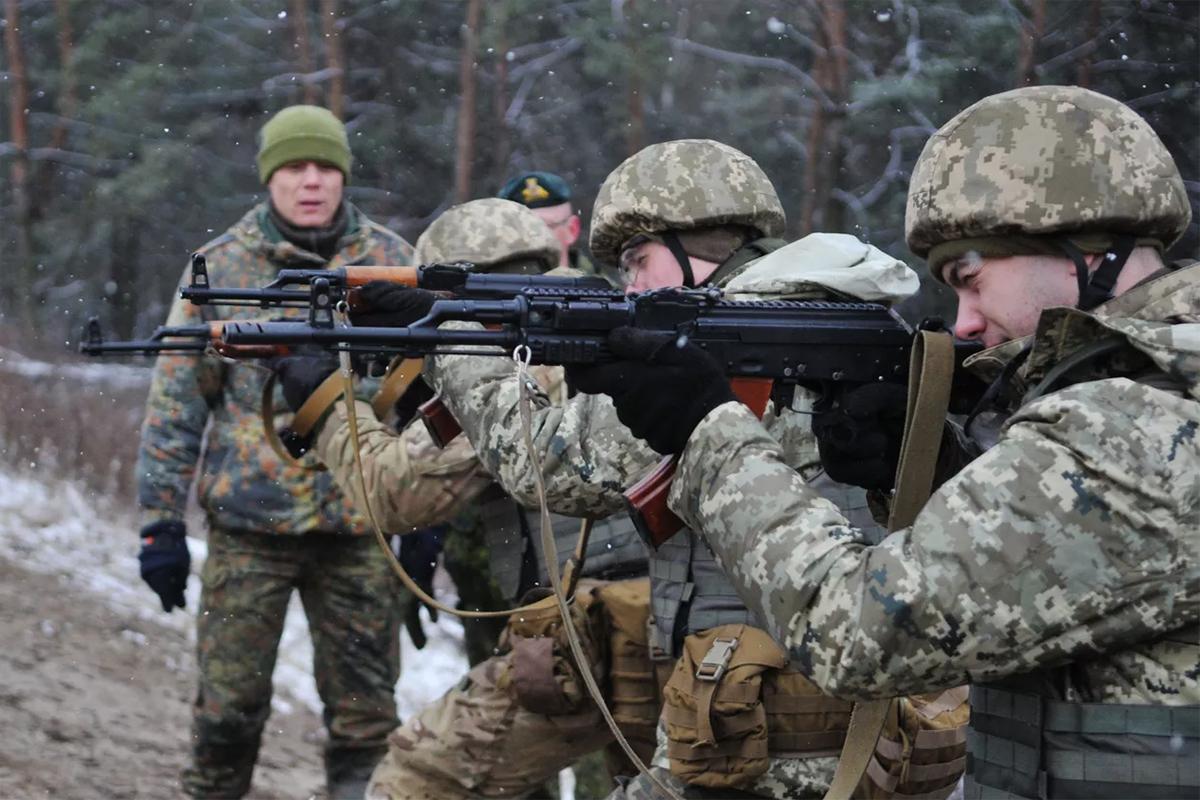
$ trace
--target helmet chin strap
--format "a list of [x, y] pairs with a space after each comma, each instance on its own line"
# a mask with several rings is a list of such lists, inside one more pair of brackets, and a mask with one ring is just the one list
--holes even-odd
[[660, 236], [678, 263], [682, 271], [684, 288], [696, 288], [695, 279], [689, 257], [685, 251], [677, 235], [672, 231], [667, 231]]
[[1135, 245], [1136, 237], [1129, 235], [1115, 236], [1113, 245], [1106, 250], [1097, 269], [1090, 276], [1085, 255], [1079, 248], [1065, 238], [1060, 240], [1059, 244], [1068, 257], [1074, 262], [1079, 289], [1079, 299], [1076, 307], [1082, 310], [1090, 310], [1114, 297], [1113, 291], [1119, 275]]

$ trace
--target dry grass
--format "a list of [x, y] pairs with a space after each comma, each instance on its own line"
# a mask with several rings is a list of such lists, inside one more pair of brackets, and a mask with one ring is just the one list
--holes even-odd
[[99, 501], [129, 506], [135, 498], [133, 475], [149, 374], [146, 369], [144, 381], [124, 370], [115, 370], [110, 364], [85, 366], [69, 352], [44, 352], [36, 359], [10, 335], [0, 335], [0, 401], [0, 454], [6, 469], [54, 478], [76, 481], [97, 493]]

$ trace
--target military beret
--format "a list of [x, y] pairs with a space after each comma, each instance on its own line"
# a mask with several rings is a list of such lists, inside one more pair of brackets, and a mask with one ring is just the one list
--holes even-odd
[[515, 201], [531, 208], [547, 207], [569, 202], [571, 197], [570, 187], [560, 176], [547, 172], [535, 171], [523, 173], [512, 178], [504, 185], [498, 194], [499, 198]]

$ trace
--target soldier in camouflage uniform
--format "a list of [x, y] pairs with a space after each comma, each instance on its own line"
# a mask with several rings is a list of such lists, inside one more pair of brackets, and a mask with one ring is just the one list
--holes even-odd
[[[455, 797], [519, 796], [538, 788], [579, 757], [604, 747], [611, 738], [599, 714], [586, 697], [566, 651], [555, 607], [546, 601], [502, 625], [501, 654], [485, 657], [456, 687], [392, 733], [390, 751], [373, 776], [369, 796], [439, 800]], [[505, 609], [545, 594], [545, 555], [528, 514], [493, 484], [480, 494], [481, 470], [465, 436], [455, 438], [439, 457], [423, 425], [410, 425], [398, 435], [387, 425], [374, 419], [369, 405], [361, 401], [356, 407], [367, 496], [360, 493], [346, 411], [336, 403], [314, 433], [313, 449], [356, 503], [371, 506], [382, 528], [398, 531], [448, 518], [447, 551], [458, 536], [468, 540], [463, 548], [481, 557], [490, 586], [473, 586], [467, 576], [459, 585], [463, 597]], [[648, 605], [645, 548], [628, 519], [597, 520], [589, 540], [575, 605], [581, 610], [578, 623], [596, 675], [608, 688], [610, 702], [627, 735], [649, 755], [657, 709], [655, 683], [646, 640]], [[540, 275], [557, 264], [558, 247], [550, 231], [532, 212], [509, 200], [481, 199], [452, 208], [439, 217], [417, 241], [416, 258], [422, 263], [471, 262], [480, 270]], [[287, 403], [296, 409], [333, 367], [312, 356], [297, 356], [279, 365]], [[386, 284], [370, 284], [359, 293], [373, 324], [389, 324], [388, 314], [425, 314], [403, 300], [433, 296]], [[580, 520], [556, 517], [553, 531], [561, 563], [575, 548]], [[561, 368], [533, 369], [547, 399], [566, 400]], [[315, 371], [295, 368], [306, 363], [318, 365]]]
[[[670, 674], [655, 768], [658, 777], [692, 796], [813, 797], [827, 789], [848, 719], [851, 704], [823, 697], [764, 633], [759, 614], [745, 606], [703, 542], [685, 530], [650, 554], [652, 645]], [[599, 260], [620, 267], [631, 289], [712, 285], [768, 296], [828, 298], [832, 292], [802, 276], [810, 258], [769, 262], [783, 243], [770, 238], [783, 231], [783, 210], [772, 185], [755, 162], [733, 148], [707, 140], [685, 140], [650, 146], [620, 165], [601, 186], [592, 223], [591, 249]], [[549, 506], [557, 513], [600, 516], [624, 506], [622, 491], [657, 463], [658, 456], [621, 425], [607, 396], [583, 395], [533, 411], [534, 448], [541, 454]], [[510, 365], [470, 356], [440, 356], [425, 371], [464, 428], [489, 470], [523, 503], [536, 504], [535, 474], [520, 432], [516, 382]], [[765, 423], [787, 452], [788, 463], [823, 484], [829, 495], [869, 524], [862, 493], [822, 481], [808, 414], [816, 397], [799, 389], [791, 409], [769, 409]], [[903, 289], [885, 299], [895, 300], [915, 290], [916, 278], [904, 265], [848, 236], [798, 241], [818, 267], [841, 258], [837, 273], [885, 276]], [[961, 740], [931, 757], [934, 763], [901, 782], [912, 749], [879, 755], [879, 773], [895, 789], [944, 797], [953, 788], [961, 769]], [[923, 725], [922, 714], [957, 736], [965, 719], [965, 692], [962, 697], [918, 699], [905, 707], [907, 736]], [[623, 790], [629, 796], [650, 796], [651, 784], [641, 776]]]
[[[623, 419], [645, 436], [675, 426], [663, 449], [683, 451], [670, 505], [706, 538], [748, 602], [817, 684], [838, 697], [872, 698], [972, 682], [969, 798], [1125, 797], [1196, 797], [1200, 789], [1200, 571], [1195, 544], [1200, 500], [1200, 264], [1165, 266], [1160, 253], [1184, 233], [1191, 215], [1183, 182], [1169, 153], [1145, 121], [1124, 104], [1082, 88], [1043, 86], [985, 98], [953, 118], [930, 139], [916, 165], [908, 194], [907, 242], [959, 296], [958, 332], [989, 346], [968, 364], [1007, 389], [1000, 440], [937, 490], [910, 526], [873, 545], [787, 465], [785, 453], [756, 419], [727, 397], [676, 425], [679, 413], [642, 415], [640, 405], [651, 393], [694, 392], [694, 386], [655, 380], [666, 367], [631, 360], [621, 381], [608, 380]], [[696, 350], [685, 348], [671, 355], [701, 381], [719, 377]], [[643, 378], [636, 391], [627, 391], [628, 372]]]
[[560, 256], [557, 266], [569, 267], [589, 275], [599, 274], [611, 281], [615, 277], [610, 270], [599, 269], [580, 248], [582, 223], [579, 214], [573, 207], [571, 189], [565, 180], [557, 174], [541, 171], [532, 171], [516, 175], [504, 184], [497, 197], [520, 203], [533, 211], [551, 230], [560, 246]]
[[[141, 440], [138, 494], [144, 520], [140, 558], [143, 577], [159, 595], [165, 611], [182, 606], [189, 562], [183, 517], [192, 480], [208, 524], [208, 554], [203, 567], [197, 632], [199, 687], [193, 711], [192, 764], [183, 773], [183, 788], [191, 797], [239, 798], [248, 790], [272, 693], [271, 678], [288, 602], [293, 590], [300, 590], [314, 645], [314, 672], [328, 730], [325, 759], [328, 788], [334, 797], [359, 796], [397, 721], [393, 692], [399, 673], [398, 624], [402, 591], [365, 530], [363, 518], [349, 505], [328, 474], [283, 464], [264, 441], [259, 406], [265, 372], [251, 364], [231, 364], [210, 356], [161, 356], [156, 363]], [[404, 240], [370, 220], [341, 196], [351, 157], [343, 125], [327, 111], [311, 106], [284, 108], [263, 127], [258, 163], [271, 197], [201, 249], [214, 285], [250, 287], [268, 283], [280, 268], [409, 263], [412, 249]], [[261, 310], [194, 305], [176, 299], [166, 324], [194, 325], [217, 319], [257, 317]]]

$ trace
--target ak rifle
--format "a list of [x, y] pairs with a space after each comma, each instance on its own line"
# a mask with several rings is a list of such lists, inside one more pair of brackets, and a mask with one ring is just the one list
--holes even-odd
[[79, 353], [90, 356], [155, 356], [165, 354], [193, 354], [201, 355], [212, 353], [229, 358], [246, 359], [264, 359], [287, 354], [292, 351], [285, 346], [273, 345], [238, 346], [226, 343], [223, 339], [223, 329], [228, 321], [215, 321], [193, 325], [159, 326], [146, 339], [122, 340], [106, 340], [98, 318], [92, 317], [88, 321], [79, 345]]
[[507, 299], [528, 288], [539, 287], [563, 290], [612, 288], [603, 278], [592, 276], [571, 277], [565, 276], [519, 275], [477, 272], [474, 264], [463, 262], [417, 266], [394, 266], [372, 265], [346, 266], [330, 269], [280, 269], [271, 282], [260, 288], [231, 288], [211, 286], [204, 255], [192, 254], [190, 282], [180, 289], [180, 297], [197, 305], [247, 306], [264, 308], [281, 307], [313, 308], [311, 287], [319, 282], [329, 287], [329, 299], [334, 302], [345, 300], [351, 308], [357, 308], [357, 290], [371, 281], [384, 281], [460, 297]]
[[[528, 358], [529, 364], [588, 365], [614, 360], [606, 342], [610, 331], [622, 325], [659, 333], [667, 340], [690, 341], [707, 351], [723, 368], [737, 397], [761, 417], [770, 399], [778, 408], [791, 407], [796, 385], [816, 390], [826, 402], [835, 402], [849, 388], [878, 381], [907, 385], [913, 332], [899, 317], [882, 305], [860, 302], [792, 301], [730, 301], [717, 289], [661, 289], [628, 296], [613, 288], [544, 285], [539, 278], [507, 297], [438, 299], [426, 317], [405, 328], [336, 325], [331, 314], [316, 311], [332, 307], [334, 289], [323, 277], [310, 281], [310, 319], [306, 322], [230, 322], [223, 327], [223, 342], [240, 347], [315, 345], [326, 349], [391, 355], [407, 358], [446, 354]], [[655, 545], [666, 539], [682, 526], [665, 505], [674, 461], [667, 460], [626, 493], [636, 522]], [[955, 410], [969, 408], [983, 388], [963, 370], [955, 368]], [[956, 367], [980, 345], [962, 342], [955, 346]], [[477, 322], [485, 326], [439, 328], [445, 322]]]

